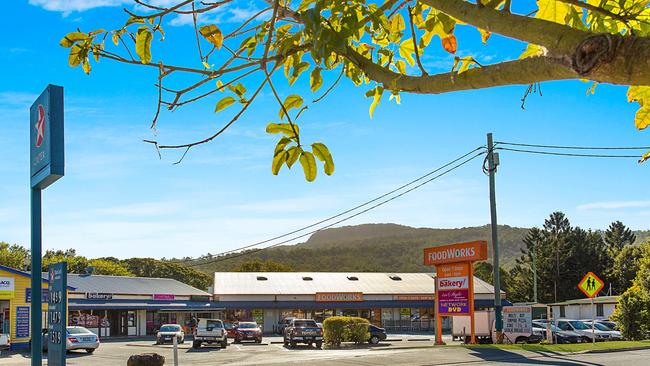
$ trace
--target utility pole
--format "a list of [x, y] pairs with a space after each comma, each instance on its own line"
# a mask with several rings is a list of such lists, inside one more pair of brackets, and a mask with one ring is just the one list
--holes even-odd
[[492, 133], [487, 133], [487, 145], [488, 153], [487, 158], [488, 162], [489, 184], [490, 203], [491, 223], [491, 228], [493, 252], [493, 274], [495, 305], [495, 325], [497, 342], [501, 344], [502, 336], [502, 327], [501, 301], [500, 290], [501, 290], [500, 281], [499, 244], [498, 246], [497, 226], [496, 195], [495, 190], [495, 177], [496, 169], [499, 163], [498, 154], [494, 154], [494, 146]]

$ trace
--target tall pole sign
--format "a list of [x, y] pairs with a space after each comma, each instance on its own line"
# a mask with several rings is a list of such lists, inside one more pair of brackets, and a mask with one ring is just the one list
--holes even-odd
[[41, 275], [42, 263], [41, 258], [42, 252], [41, 191], [53, 183], [64, 175], [64, 129], [63, 88], [55, 85], [48, 85], [30, 108], [30, 177], [31, 199], [31, 296], [31, 361], [32, 366], [42, 366], [42, 339], [41, 335], [42, 323], [42, 280]]
[[605, 283], [597, 276], [592, 272], [588, 272], [578, 284], [579, 289], [589, 298], [591, 299], [592, 321], [592, 343], [595, 343], [595, 310], [594, 299], [603, 288]]
[[470, 322], [471, 344], [475, 343], [474, 295], [473, 276], [473, 262], [487, 259], [487, 241], [474, 241], [454, 244], [424, 249], [424, 265], [436, 265], [435, 295], [436, 337], [436, 344], [442, 344], [442, 332], [441, 325], [443, 316], [470, 316]]
[[66, 340], [67, 302], [67, 262], [63, 262], [50, 265], [48, 269], [49, 290], [48, 310], [47, 314], [48, 324], [48, 366], [64, 366], [66, 362]]

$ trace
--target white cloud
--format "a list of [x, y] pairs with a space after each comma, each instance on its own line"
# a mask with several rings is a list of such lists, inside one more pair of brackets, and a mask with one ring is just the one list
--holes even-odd
[[597, 202], [580, 205], [576, 208], [579, 210], [588, 210], [611, 209], [639, 208], [646, 207], [650, 207], [650, 200], [639, 200], [635, 201], [613, 201]]
[[127, 2], [124, 0], [29, 0], [29, 4], [41, 7], [46, 10], [61, 12], [65, 16], [69, 15], [72, 12], [80, 12], [99, 7], [111, 7], [118, 6]]

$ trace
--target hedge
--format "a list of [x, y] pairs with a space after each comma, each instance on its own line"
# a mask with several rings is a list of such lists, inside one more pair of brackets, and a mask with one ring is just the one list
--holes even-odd
[[323, 323], [324, 341], [327, 345], [338, 346], [343, 342], [353, 342], [357, 344], [365, 342], [369, 339], [369, 332], [368, 328], [370, 323], [367, 319], [356, 317], [337, 316], [325, 319]]

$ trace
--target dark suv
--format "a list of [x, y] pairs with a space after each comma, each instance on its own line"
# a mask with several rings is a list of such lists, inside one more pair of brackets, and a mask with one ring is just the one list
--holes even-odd
[[317, 348], [321, 348], [323, 340], [323, 331], [313, 319], [293, 319], [284, 330], [284, 345], [293, 348], [299, 343], [303, 343], [309, 345], [315, 344]]

